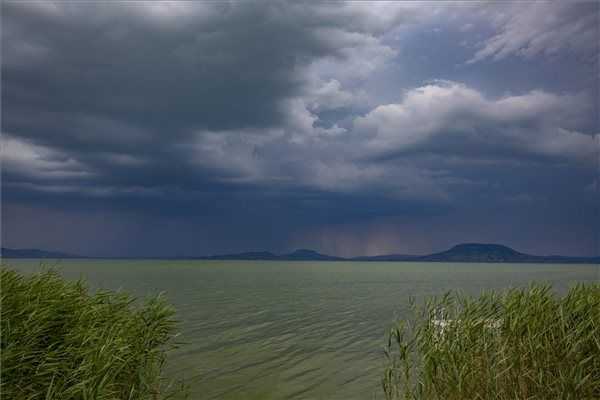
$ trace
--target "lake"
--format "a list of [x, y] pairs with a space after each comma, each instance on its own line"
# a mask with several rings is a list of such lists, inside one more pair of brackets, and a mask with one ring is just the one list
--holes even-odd
[[[483, 290], [525, 286], [532, 282], [550, 283], [561, 294], [577, 282], [600, 282], [600, 269], [598, 265], [415, 263], [405, 262], [299, 262], [253, 261], [64, 260], [57, 265], [62, 275], [70, 279], [85, 278], [92, 288], [122, 289], [141, 297], [163, 292], [177, 309], [182, 341], [187, 343], [171, 355], [168, 376], [185, 378], [190, 386], [193, 399], [381, 399], [380, 382], [384, 359], [382, 351], [388, 331], [395, 319], [407, 315], [409, 296], [421, 298], [454, 289], [476, 294]], [[5, 260], [6, 264], [23, 273], [40, 269], [40, 260]]]

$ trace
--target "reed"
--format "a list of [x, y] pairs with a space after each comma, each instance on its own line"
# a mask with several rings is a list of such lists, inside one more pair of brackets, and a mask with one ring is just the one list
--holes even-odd
[[0, 388], [3, 399], [59, 399], [63, 400], [166, 399], [180, 392], [181, 387], [167, 382], [161, 375], [167, 352], [173, 345], [175, 322], [173, 308], [160, 296], [141, 303], [125, 293], [101, 291], [91, 294], [82, 281], [74, 282], [65, 281], [55, 272], [47, 271], [27, 276], [23, 276], [7, 268], [2, 268], [0, 273], [1, 301], [1, 372]]
[[557, 297], [548, 286], [533, 285], [526, 289], [514, 289], [501, 293], [486, 293], [478, 297], [471, 297], [454, 292], [432, 299], [417, 307], [412, 301], [413, 315], [409, 320], [400, 322], [391, 330], [386, 348], [387, 364], [383, 380], [383, 389], [387, 400], [398, 399], [458, 400], [471, 399], [600, 399], [600, 284], [574, 286], [564, 297]]

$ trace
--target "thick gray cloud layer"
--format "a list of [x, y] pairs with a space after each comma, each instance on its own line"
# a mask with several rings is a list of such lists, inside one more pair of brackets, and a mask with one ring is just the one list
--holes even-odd
[[[525, 250], [591, 254], [596, 253], [598, 136], [597, 47], [597, 4], [540, 2], [479, 4], [420, 3], [162, 2], [9, 2], [2, 2], [2, 69], [3, 235], [7, 245], [44, 247], [99, 254], [198, 254], [261, 248], [280, 250], [304, 245], [339, 254], [415, 251], [428, 251], [462, 240], [503, 241]], [[559, 73], [552, 80], [538, 77], [533, 86], [523, 84], [522, 74], [535, 69]], [[583, 63], [583, 73], [570, 75], [573, 54]], [[424, 66], [402, 77], [393, 76], [411, 63]], [[512, 235], [506, 221], [520, 225], [519, 234]], [[511, 63], [505, 74], [495, 72], [501, 63]], [[489, 230], [477, 225], [485, 217]], [[444, 42], [445, 53], [434, 50]], [[498, 93], [505, 80], [508, 90]]]

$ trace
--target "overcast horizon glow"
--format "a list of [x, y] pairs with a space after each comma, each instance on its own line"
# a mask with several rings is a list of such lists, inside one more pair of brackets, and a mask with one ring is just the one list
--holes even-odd
[[331, 255], [426, 254], [463, 242], [501, 243], [526, 253], [599, 256], [600, 212], [599, 30], [600, 2], [265, 2], [146, 2], [2, 1], [2, 243], [3, 247], [37, 248], [100, 256], [192, 256], [258, 250], [281, 252], [307, 247]]

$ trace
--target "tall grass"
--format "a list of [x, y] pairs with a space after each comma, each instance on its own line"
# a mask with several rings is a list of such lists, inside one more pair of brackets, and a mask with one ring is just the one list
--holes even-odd
[[174, 310], [159, 296], [139, 305], [127, 294], [102, 291], [91, 294], [82, 282], [67, 282], [51, 271], [25, 277], [9, 269], [1, 268], [1, 353], [0, 388], [3, 399], [109, 400], [118, 399], [165, 399], [179, 390], [161, 378], [161, 370], [165, 361], [166, 352], [172, 344], [174, 326]]
[[391, 330], [386, 352], [389, 363], [383, 379], [383, 389], [387, 399], [431, 399], [435, 400], [494, 399], [574, 399], [600, 399], [600, 284], [574, 286], [565, 297], [556, 297], [548, 286], [532, 286], [527, 289], [515, 289], [500, 293], [489, 293], [476, 298], [454, 293], [432, 299], [420, 307], [413, 304], [414, 316], [410, 321], [401, 322]]

